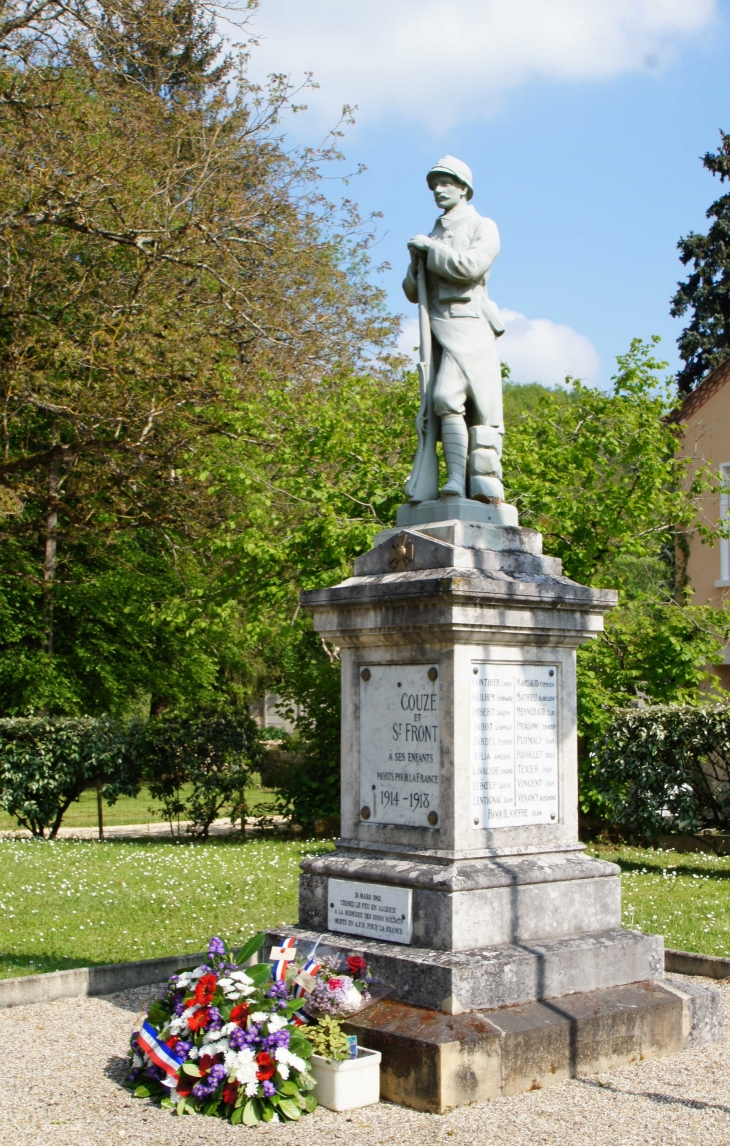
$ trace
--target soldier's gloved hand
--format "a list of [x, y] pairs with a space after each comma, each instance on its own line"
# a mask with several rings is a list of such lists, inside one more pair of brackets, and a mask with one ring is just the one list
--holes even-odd
[[409, 241], [408, 246], [409, 250], [420, 252], [427, 252], [432, 245], [432, 241], [428, 236], [421, 234], [415, 236]]

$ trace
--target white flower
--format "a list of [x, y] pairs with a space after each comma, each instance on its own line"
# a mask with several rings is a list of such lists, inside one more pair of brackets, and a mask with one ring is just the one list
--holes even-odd
[[259, 1023], [267, 1020], [271, 1017], [269, 1012], [256, 1012], [251, 1014], [250, 1018], [255, 1022]]
[[238, 993], [234, 996], [237, 998], [242, 997], [246, 997], [254, 993], [255, 988], [252, 980], [245, 972], [235, 971], [230, 974], [230, 980], [233, 981], [233, 987]]
[[[286, 1047], [277, 1047], [274, 1053], [274, 1057], [279, 1065], [279, 1072], [282, 1073], [281, 1068], [282, 1065], [289, 1066], [298, 1071], [303, 1071], [307, 1068], [304, 1060], [291, 1052]], [[286, 1076], [282, 1074], [283, 1077], [288, 1077], [288, 1073]]]
[[244, 985], [254, 985], [252, 980], [245, 971], [235, 971], [230, 973], [230, 978]]
[[268, 1027], [269, 1033], [273, 1033], [284, 1028], [288, 1025], [289, 1021], [287, 1018], [277, 1014], [271, 1014], [268, 1018]]
[[234, 984], [232, 979], [228, 977], [221, 977], [218, 981], [218, 985], [224, 992], [234, 987]]
[[175, 1035], [179, 1035], [182, 1031], [187, 1029], [187, 1021], [182, 1017], [173, 1017], [170, 1022], [169, 1027], [170, 1034]]
[[174, 1086], [169, 1093], [169, 1097], [174, 1104], [176, 1105], [179, 1099], [178, 1092], [177, 1094], [177, 1090]]
[[283, 1063], [279, 1063], [277, 1068], [280, 1076], [283, 1080], [287, 1080], [289, 1077], [289, 1066]]
[[225, 1038], [225, 1029], [218, 1030], [209, 1030], [205, 1032], [203, 1039], [204, 1042], [213, 1042]]
[[134, 1053], [132, 1064], [134, 1068], [142, 1068], [144, 1061], [142, 1056], [137, 1053]]
[[188, 1057], [191, 1059], [197, 1059], [200, 1054], [199, 1048], [193, 1045], [188, 1053]]
[[258, 1089], [258, 1085], [257, 1081], [253, 1081], [246, 1084], [245, 1089], [246, 1096], [251, 1097], [256, 1096]]
[[241, 1085], [247, 1086], [253, 1084], [256, 1088], [258, 1081], [256, 1077], [257, 1066], [253, 1051], [249, 1048], [244, 1048], [239, 1051], [227, 1051], [225, 1058], [225, 1067], [231, 1077], [235, 1078]]

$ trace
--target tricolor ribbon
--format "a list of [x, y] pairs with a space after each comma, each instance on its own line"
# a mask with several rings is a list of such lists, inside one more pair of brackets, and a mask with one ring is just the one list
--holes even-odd
[[142, 1028], [137, 1037], [137, 1044], [140, 1049], [145, 1052], [154, 1064], [166, 1072], [173, 1079], [176, 1086], [179, 1080], [179, 1071], [183, 1061], [166, 1042], [160, 1039], [158, 1033], [150, 1023], [145, 1021]]
[[296, 957], [295, 939], [292, 937], [287, 937], [279, 947], [272, 947], [269, 957], [270, 961], [273, 961], [273, 977], [275, 981], [283, 981], [285, 978], [287, 966]]

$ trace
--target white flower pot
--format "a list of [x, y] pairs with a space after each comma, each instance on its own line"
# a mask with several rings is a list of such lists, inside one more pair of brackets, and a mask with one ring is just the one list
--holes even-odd
[[381, 1053], [358, 1046], [358, 1058], [336, 1062], [313, 1053], [309, 1061], [310, 1071], [316, 1082], [314, 1093], [319, 1104], [335, 1111], [343, 1111], [378, 1103], [380, 1095], [380, 1071]]

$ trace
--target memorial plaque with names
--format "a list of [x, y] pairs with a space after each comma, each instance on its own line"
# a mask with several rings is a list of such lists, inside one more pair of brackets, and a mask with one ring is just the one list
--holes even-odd
[[438, 671], [435, 665], [426, 664], [363, 666], [360, 671], [360, 819], [374, 823], [432, 828], [438, 826], [440, 748]]
[[557, 667], [553, 665], [517, 665], [474, 662], [472, 667], [471, 728], [471, 826], [476, 829], [556, 822], [559, 813], [558, 800]]
[[409, 944], [412, 936], [412, 891], [406, 888], [368, 883], [361, 883], [330, 878], [328, 882], [328, 930], [363, 936], [398, 943]]

